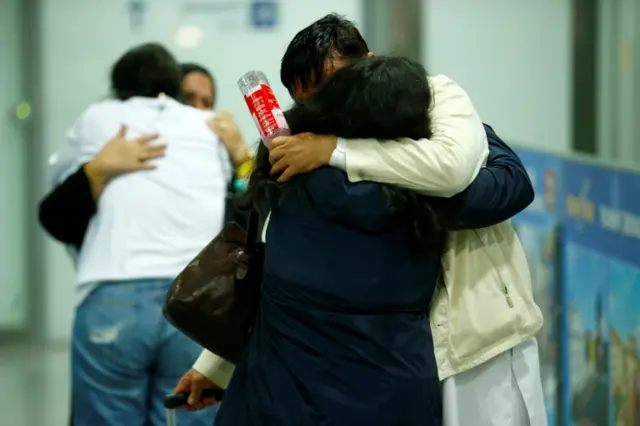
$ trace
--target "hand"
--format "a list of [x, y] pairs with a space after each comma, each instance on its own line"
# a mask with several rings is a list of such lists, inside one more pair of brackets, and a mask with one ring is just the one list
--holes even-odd
[[239, 128], [235, 122], [232, 115], [227, 112], [220, 112], [206, 123], [211, 131], [218, 136], [227, 149], [232, 160], [236, 166], [241, 164], [251, 159], [252, 155], [251, 150], [243, 138]]
[[272, 175], [280, 174], [277, 181], [281, 183], [286, 182], [296, 175], [308, 172], [329, 164], [330, 159], [337, 145], [337, 137], [329, 135], [317, 135], [309, 133], [304, 133], [294, 136], [278, 137], [272, 141], [269, 160], [272, 166], [271, 173]]
[[95, 177], [100, 178], [106, 182], [117, 175], [134, 171], [155, 169], [155, 165], [148, 163], [148, 161], [165, 155], [166, 145], [151, 145], [150, 142], [157, 139], [158, 135], [154, 134], [142, 136], [136, 139], [130, 140], [126, 140], [127, 127], [123, 126], [115, 137], [109, 141], [96, 156], [96, 157], [87, 164], [87, 168], [92, 172]]
[[204, 389], [219, 389], [221, 388], [196, 370], [190, 369], [179, 381], [173, 392], [176, 393], [189, 393], [188, 405], [180, 407], [180, 408], [192, 411], [196, 411], [215, 405], [216, 401], [214, 398], [207, 398], [201, 401], [201, 395]]
[[143, 170], [153, 169], [157, 166], [148, 163], [149, 160], [164, 156], [166, 145], [150, 145], [151, 141], [157, 139], [158, 135], [145, 135], [130, 141], [126, 141], [126, 127], [122, 126], [117, 135], [106, 144], [93, 160], [84, 165], [84, 171], [89, 181], [93, 198], [97, 200], [101, 194], [108, 180], [120, 174]]

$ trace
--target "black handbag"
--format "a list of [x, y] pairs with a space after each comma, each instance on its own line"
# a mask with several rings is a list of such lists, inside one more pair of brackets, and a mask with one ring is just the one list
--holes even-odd
[[264, 245], [260, 240], [260, 224], [258, 212], [251, 210], [246, 231], [235, 222], [227, 224], [214, 240], [207, 245], [171, 283], [163, 310], [164, 316], [178, 329], [200, 345], [229, 362], [237, 363], [250, 337], [258, 312], [264, 261]]

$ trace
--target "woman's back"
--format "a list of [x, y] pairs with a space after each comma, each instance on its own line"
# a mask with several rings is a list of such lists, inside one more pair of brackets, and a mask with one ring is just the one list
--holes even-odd
[[[349, 183], [345, 173], [326, 166], [306, 176], [300, 188], [290, 190], [272, 209], [267, 235], [268, 243], [265, 262], [265, 279], [274, 279], [295, 284], [299, 289], [315, 293], [327, 302], [322, 308], [339, 311], [345, 310], [371, 314], [383, 312], [400, 312], [425, 313], [433, 290], [425, 284], [433, 281], [435, 272], [428, 261], [430, 256], [436, 262], [437, 255], [430, 255], [412, 249], [411, 228], [402, 217], [390, 208], [382, 186], [374, 183]], [[398, 283], [403, 282], [402, 290]]]
[[[438, 274], [439, 256], [410, 251], [410, 227], [397, 216], [390, 214], [381, 185], [369, 183], [350, 184], [343, 173], [334, 169], [324, 168], [311, 173], [301, 187], [283, 197], [282, 202], [273, 208], [267, 234], [267, 245], [260, 311], [253, 338], [243, 360], [238, 364], [217, 424], [225, 425], [224, 411], [234, 411], [233, 424], [254, 425], [349, 425], [353, 423], [385, 426], [390, 424], [417, 425], [427, 424], [439, 415], [440, 405], [437, 369], [433, 360], [433, 347], [426, 314]], [[385, 411], [380, 407], [394, 407]]]

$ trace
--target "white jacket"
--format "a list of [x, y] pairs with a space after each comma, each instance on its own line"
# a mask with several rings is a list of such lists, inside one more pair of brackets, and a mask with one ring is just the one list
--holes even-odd
[[[542, 326], [542, 314], [533, 300], [529, 270], [523, 249], [511, 225], [509, 221], [485, 229], [452, 232], [442, 260], [442, 283], [433, 300], [430, 315], [436, 358], [441, 380], [474, 367], [534, 336]], [[488, 156], [487, 136], [481, 121], [468, 95], [452, 80], [442, 75], [430, 79], [434, 93], [434, 106], [431, 112], [433, 135], [430, 140], [415, 140], [404, 139], [379, 143], [363, 140], [346, 140], [343, 144], [347, 173], [352, 182], [367, 180], [395, 185], [433, 196], [450, 197], [464, 190], [473, 181]], [[226, 387], [233, 372], [233, 366], [205, 350], [196, 362], [194, 368], [222, 387]]]

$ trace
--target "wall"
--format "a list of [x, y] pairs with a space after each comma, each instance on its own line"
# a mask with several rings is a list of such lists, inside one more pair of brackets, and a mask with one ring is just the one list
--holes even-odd
[[527, 146], [565, 152], [571, 150], [571, 0], [423, 0], [423, 47], [425, 63], [432, 74], [446, 74], [453, 78], [469, 92], [484, 121], [492, 125], [506, 139]]
[[28, 307], [27, 280], [27, 225], [34, 225], [27, 215], [26, 154], [27, 145], [24, 135], [25, 121], [19, 120], [15, 110], [25, 98], [23, 80], [22, 44], [21, 40], [22, 6], [20, 0], [3, 0], [0, 15], [0, 50], [1, 54], [0, 71], [0, 237], [0, 331], [22, 331], [26, 325], [26, 316]]
[[634, 0], [599, 0], [599, 36], [598, 45], [599, 63], [598, 74], [599, 80], [598, 153], [601, 158], [612, 161], [640, 163], [640, 148], [637, 141], [640, 136], [640, 122], [637, 118], [640, 114], [640, 80], [638, 76], [640, 69], [640, 3]]
[[[42, 74], [44, 89], [42, 111], [42, 134], [47, 135], [43, 149], [50, 153], [63, 143], [65, 131], [82, 110], [108, 93], [107, 77], [110, 64], [130, 46], [147, 41], [159, 41], [170, 47], [181, 61], [196, 61], [211, 69], [216, 78], [218, 87], [218, 107], [234, 113], [248, 139], [256, 138], [257, 134], [236, 85], [237, 78], [248, 69], [260, 68], [266, 72], [282, 104], [289, 103], [289, 95], [279, 82], [279, 62], [286, 46], [296, 32], [326, 13], [338, 12], [357, 22], [361, 22], [361, 0], [325, 0], [321, 2], [292, 0], [282, 0], [278, 25], [272, 30], [256, 29], [247, 24], [249, 2], [226, 0], [197, 0], [199, 5], [206, 4], [208, 9], [190, 13], [185, 6], [193, 0], [157, 0], [148, 2], [148, 11], [139, 29], [132, 28], [127, 9], [129, 2], [96, 0], [42, 0]], [[73, 298], [74, 272], [68, 256], [60, 245], [48, 241], [45, 254], [46, 320], [46, 338], [52, 341], [68, 341], [73, 311]], [[178, 47], [173, 38], [182, 26], [182, 37], [185, 33], [184, 25], [198, 28], [186, 29], [186, 35], [202, 33], [201, 43], [192, 48]], [[180, 43], [193, 42], [194, 37], [186, 37]]]

